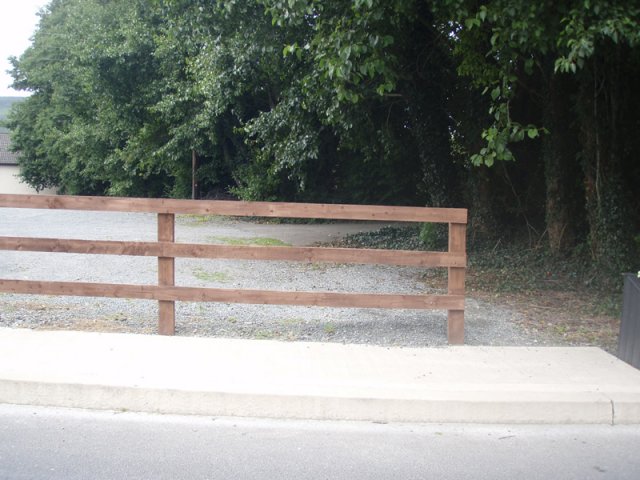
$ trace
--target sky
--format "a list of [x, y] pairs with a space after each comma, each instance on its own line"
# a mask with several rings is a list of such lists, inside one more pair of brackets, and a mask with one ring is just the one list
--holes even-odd
[[30, 40], [40, 19], [36, 14], [40, 9], [48, 4], [49, 0], [0, 0], [2, 11], [0, 18], [0, 96], [24, 96], [29, 94], [25, 92], [20, 92], [10, 89], [12, 78], [6, 71], [11, 69], [8, 56], [20, 56], [30, 44]]

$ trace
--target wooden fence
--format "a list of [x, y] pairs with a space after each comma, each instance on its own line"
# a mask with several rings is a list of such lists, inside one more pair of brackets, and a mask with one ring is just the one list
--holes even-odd
[[[448, 311], [448, 340], [450, 344], [464, 344], [464, 291], [466, 256], [466, 209], [448, 209], [413, 207], [226, 201], [207, 201], [76, 196], [57, 196], [0, 194], [0, 207], [156, 213], [158, 220], [157, 242], [110, 241], [0, 236], [0, 250], [52, 252], [116, 255], [151, 256], [158, 258], [158, 285], [139, 285], [69, 282], [58, 282], [0, 279], [0, 292], [11, 293], [149, 299], [159, 301], [159, 334], [173, 335], [175, 330], [175, 301], [372, 308], [440, 309]], [[187, 287], [175, 286], [175, 257], [200, 258], [213, 258], [394, 265], [448, 268], [448, 293], [440, 295], [416, 295], [275, 291]], [[216, 245], [175, 243], [175, 214], [187, 214], [352, 220], [449, 223], [449, 244], [447, 252], [404, 251], [344, 248]]]

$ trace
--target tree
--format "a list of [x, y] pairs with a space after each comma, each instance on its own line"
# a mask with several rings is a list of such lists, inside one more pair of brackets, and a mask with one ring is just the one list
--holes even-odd
[[[14, 65], [15, 86], [35, 92], [25, 107], [14, 115], [15, 147], [21, 151], [24, 178], [38, 187], [55, 184], [70, 193], [90, 193], [187, 196], [192, 152], [198, 153], [198, 177], [205, 193], [230, 190], [247, 199], [285, 199], [444, 205], [454, 203], [457, 169], [448, 161], [450, 121], [444, 103], [451, 67], [447, 52], [438, 50], [429, 10], [418, 0], [346, 2], [262, 2], [158, 0], [154, 2], [135, 1], [56, 0], [44, 14], [32, 47]], [[411, 42], [413, 35], [425, 42]]]
[[144, 2], [114, 2], [55, 0], [44, 12], [32, 46], [18, 60], [13, 58], [15, 87], [34, 93], [14, 110], [10, 119], [10, 126], [14, 132], [13, 145], [21, 154], [20, 162], [24, 179], [37, 188], [56, 186], [69, 193], [134, 193], [153, 195], [163, 192], [157, 180], [162, 171], [142, 159], [132, 160], [131, 150], [137, 146], [131, 132], [138, 132], [150, 122], [145, 106], [147, 98], [145, 85], [154, 77], [154, 63], [150, 53], [150, 35], [146, 34], [142, 19], [145, 12]]
[[[542, 136], [546, 181], [546, 222], [551, 247], [557, 251], [568, 251], [578, 240], [582, 221], [586, 217], [589, 230], [589, 244], [595, 259], [614, 263], [618, 269], [633, 256], [633, 237], [638, 231], [638, 202], [633, 200], [627, 178], [638, 170], [630, 161], [630, 148], [638, 143], [630, 127], [636, 117], [629, 102], [620, 102], [620, 91], [636, 99], [639, 91], [629, 83], [638, 69], [638, 46], [640, 31], [640, 7], [638, 2], [619, 2], [604, 0], [577, 0], [569, 2], [524, 2], [520, 0], [495, 0], [479, 5], [475, 1], [452, 0], [433, 4], [443, 30], [447, 31], [460, 61], [459, 72], [470, 77], [489, 99], [490, 122], [481, 134], [486, 144], [472, 157], [473, 163], [491, 165], [496, 161], [514, 160], [512, 143]], [[534, 123], [523, 122], [517, 115], [517, 104], [524, 94], [538, 99], [542, 114]]]
[[[446, 205], [456, 203], [459, 186], [458, 171], [449, 159], [450, 119], [444, 106], [453, 68], [442, 45], [437, 42], [431, 14], [423, 2], [414, 0], [334, 2], [329, 3], [313, 0], [298, 0], [294, 2], [262, 0], [275, 24], [283, 28], [301, 28], [306, 33], [284, 47], [285, 55], [296, 56], [304, 63], [299, 90], [303, 107], [314, 112], [321, 124], [334, 132], [339, 150], [357, 159], [347, 168], [359, 171], [347, 176], [356, 181], [354, 187], [363, 192], [367, 185], [377, 185], [377, 189], [365, 197], [416, 203]], [[388, 183], [366, 178], [369, 172], [378, 174], [378, 179], [390, 179]]]

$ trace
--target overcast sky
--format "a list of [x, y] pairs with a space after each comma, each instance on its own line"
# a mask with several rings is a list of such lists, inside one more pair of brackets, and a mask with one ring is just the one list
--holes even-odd
[[26, 92], [19, 92], [9, 89], [13, 79], [5, 72], [11, 68], [8, 59], [9, 55], [20, 56], [30, 43], [30, 39], [35, 31], [39, 18], [36, 14], [43, 7], [48, 4], [49, 0], [1, 0], [2, 12], [0, 19], [0, 96], [13, 96], [26, 95]]

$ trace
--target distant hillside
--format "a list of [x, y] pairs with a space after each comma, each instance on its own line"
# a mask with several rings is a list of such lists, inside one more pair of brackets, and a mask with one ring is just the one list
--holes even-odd
[[6, 118], [11, 107], [13, 103], [18, 102], [24, 100], [24, 97], [0, 97], [0, 132], [5, 133], [7, 130], [3, 127], [2, 123]]
[[17, 102], [24, 101], [25, 97], [8, 96], [4, 97], [0, 96], [0, 120], [4, 120], [6, 117], [12, 105]]

